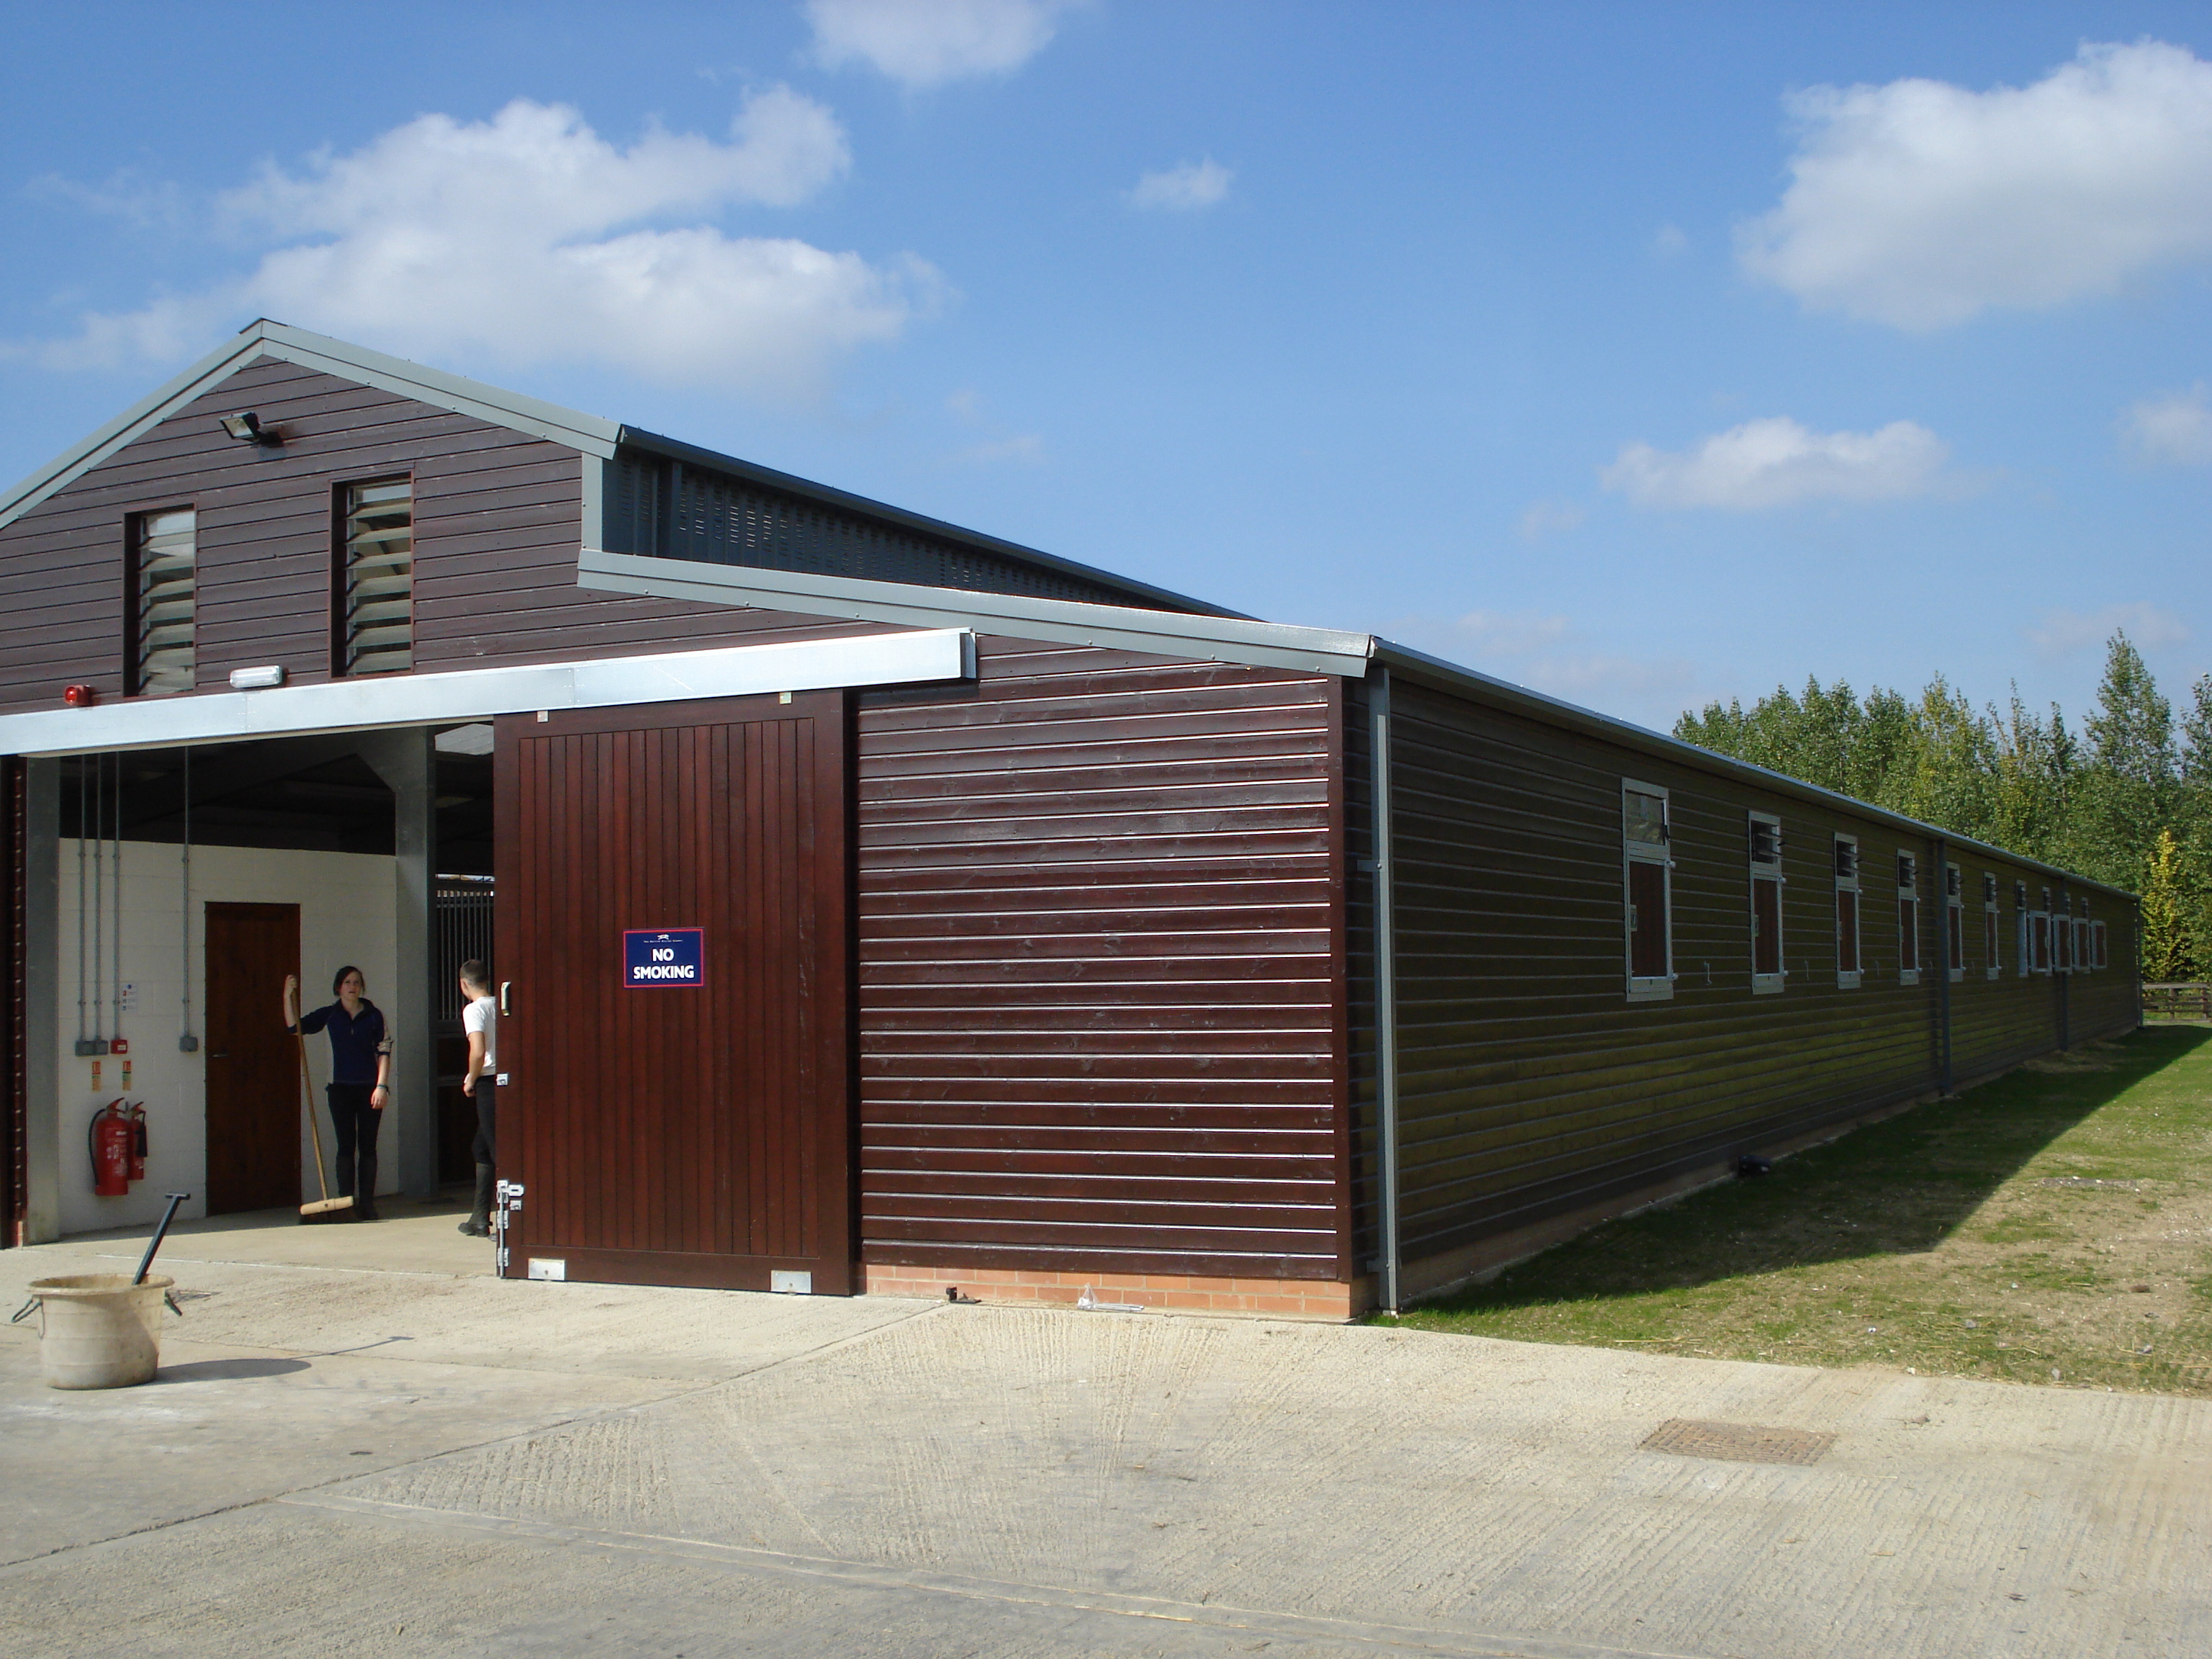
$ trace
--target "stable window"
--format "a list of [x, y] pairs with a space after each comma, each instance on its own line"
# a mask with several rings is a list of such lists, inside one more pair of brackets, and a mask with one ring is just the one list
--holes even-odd
[[2028, 907], [2027, 890], [2024, 882], [2014, 881], [2014, 901], [2016, 927], [2015, 956], [2018, 975], [2027, 976], [2035, 972], [2031, 915]]
[[1983, 900], [1984, 915], [1985, 978], [1991, 979], [2001, 978], [2001, 937], [1997, 878], [1993, 873], [1984, 872], [1982, 878]]
[[2107, 924], [2100, 921], [2092, 922], [2092, 946], [2094, 952], [2094, 966], [2101, 969], [2110, 967], [2108, 931]]
[[1748, 815], [1749, 896], [1753, 991], [1756, 994], [1780, 993], [1786, 986], [1783, 948], [1782, 908], [1783, 876], [1781, 820], [1771, 815], [1753, 811]]
[[136, 514], [130, 520], [131, 583], [128, 597], [131, 622], [131, 691], [143, 695], [191, 691], [196, 682], [195, 639], [196, 514], [190, 507]]
[[1859, 848], [1856, 837], [1838, 835], [1834, 838], [1833, 854], [1838, 984], [1844, 988], [1856, 988], [1861, 982], [1861, 969]]
[[2041, 889], [2041, 908], [2030, 915], [2030, 923], [2033, 969], [2038, 975], [2049, 975], [2052, 967], [2051, 898], [2050, 889]]
[[2077, 900], [2072, 930], [2072, 963], [2075, 971], [2088, 971], [2094, 968], [2087, 900]]
[[1949, 979], [1954, 983], [1964, 979], [1966, 957], [1962, 872], [1958, 866], [1948, 863], [1944, 867], [1946, 944]]
[[1627, 996], [1631, 1000], [1670, 998], [1674, 990], [1671, 962], [1671, 847], [1668, 791], [1656, 787], [1626, 781], [1623, 786], [1623, 831]]
[[406, 671], [412, 666], [412, 480], [404, 478], [341, 486], [338, 494], [338, 555], [334, 621], [335, 653], [340, 672], [350, 676]]
[[1901, 984], [1917, 984], [1919, 976], [1918, 901], [1917, 880], [1917, 860], [1911, 854], [1899, 853], [1896, 862], [1898, 902], [1899, 979]]
[[2052, 970], [2062, 975], [2073, 972], [2075, 957], [2074, 949], [2075, 933], [2070, 901], [2061, 896], [2061, 908], [2052, 914]]

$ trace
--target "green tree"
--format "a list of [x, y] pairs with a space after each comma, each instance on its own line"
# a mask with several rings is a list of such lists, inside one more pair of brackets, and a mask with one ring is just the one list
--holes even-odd
[[2196, 967], [2185, 911], [2189, 884], [2181, 850], [2170, 828], [2160, 830], [2154, 843], [2142, 890], [2142, 972], [2146, 982], [2187, 982], [2194, 980]]
[[2180, 802], [2180, 765], [2172, 707], [2123, 630], [2112, 637], [2095, 710], [2085, 720], [2086, 750], [2078, 793], [2070, 813], [2076, 856], [2084, 872], [2118, 885], [2134, 887], [2142, 880], [2161, 831], [2174, 822]]
[[2051, 706], [2047, 721], [2027, 710], [2014, 685], [2003, 716], [1991, 709], [1989, 717], [1996, 738], [1996, 775], [1993, 789], [1991, 842], [2014, 851], [2055, 863], [2064, 863], [2071, 838], [2069, 820], [2079, 750], [2056, 703]]

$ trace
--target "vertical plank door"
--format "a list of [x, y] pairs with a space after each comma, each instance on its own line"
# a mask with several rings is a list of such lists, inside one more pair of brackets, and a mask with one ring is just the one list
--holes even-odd
[[[301, 1200], [301, 1092], [294, 1037], [284, 1030], [281, 1006], [283, 979], [299, 969], [300, 912], [296, 904], [210, 902], [205, 906], [206, 1021], [205, 1110], [208, 1214], [297, 1206]], [[302, 1010], [320, 1005], [311, 987], [301, 988]], [[325, 1121], [325, 1144], [332, 1132]]]
[[[510, 1237], [510, 1277], [557, 1260], [566, 1279], [768, 1290], [779, 1272], [819, 1294], [852, 1290], [850, 1034], [846, 708], [842, 693], [820, 693], [501, 718], [495, 746], [495, 977], [511, 986], [500, 1030], [500, 1171], [526, 1188]], [[697, 929], [702, 942], [699, 983], [629, 982], [624, 933]]]

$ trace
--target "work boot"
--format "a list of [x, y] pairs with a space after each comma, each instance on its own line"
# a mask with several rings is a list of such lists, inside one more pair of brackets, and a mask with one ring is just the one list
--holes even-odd
[[458, 1231], [467, 1237], [488, 1237], [490, 1233], [489, 1221], [495, 1191], [495, 1165], [478, 1164], [475, 1167], [475, 1191], [473, 1206], [470, 1216], [458, 1225]]

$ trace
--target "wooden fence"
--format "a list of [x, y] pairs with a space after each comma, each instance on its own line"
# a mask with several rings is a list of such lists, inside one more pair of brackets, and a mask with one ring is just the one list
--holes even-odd
[[2212, 983], [2146, 983], [2142, 988], [2142, 1006], [2146, 1015], [2163, 1015], [2174, 1018], [2212, 1019]]

